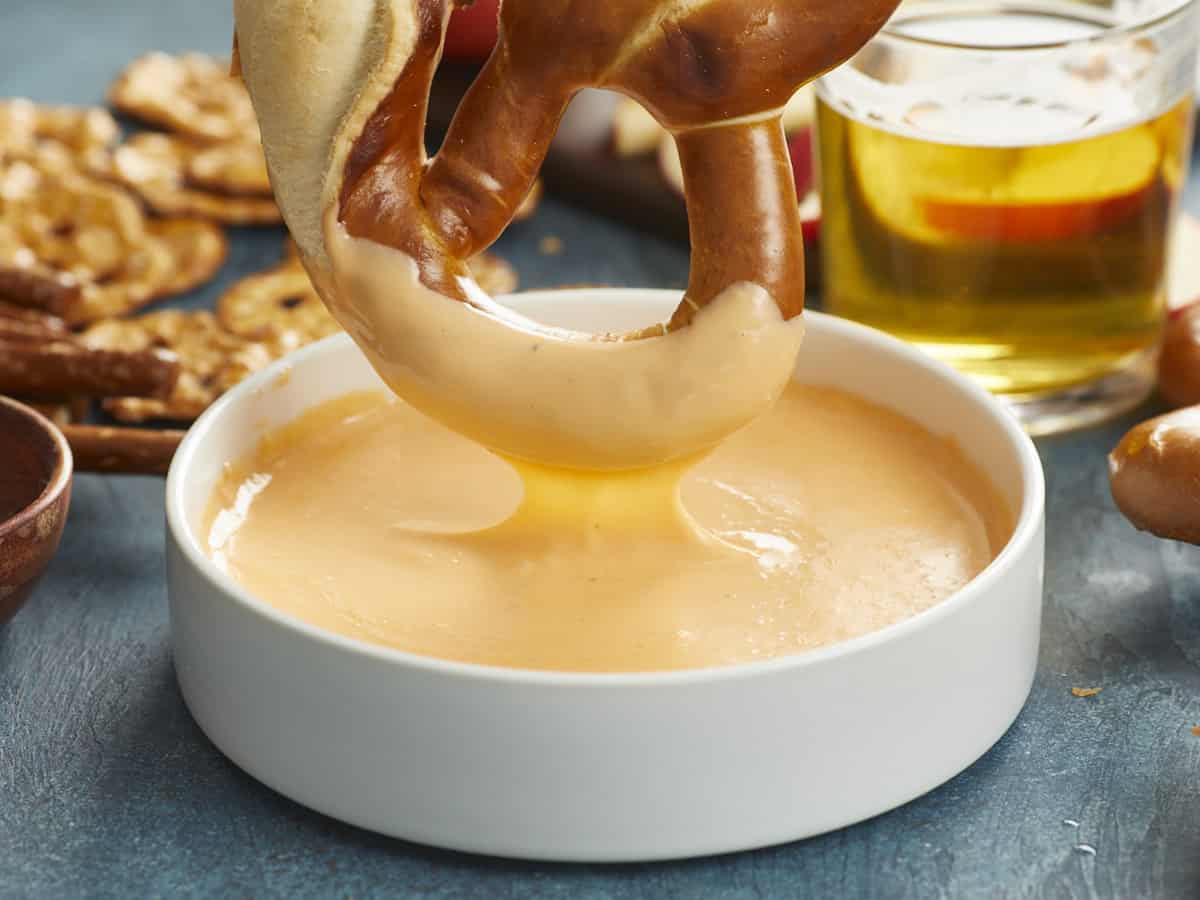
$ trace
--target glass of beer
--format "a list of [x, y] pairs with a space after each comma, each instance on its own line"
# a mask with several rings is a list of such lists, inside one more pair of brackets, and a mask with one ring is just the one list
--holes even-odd
[[1006, 398], [1031, 433], [1048, 433], [1099, 421], [1140, 403], [1153, 387], [1156, 355], [1165, 315], [1166, 266], [1172, 226], [1189, 163], [1200, 0], [910, 0], [857, 56], [818, 84], [818, 122], [822, 215], [822, 278], [826, 310], [907, 338]]

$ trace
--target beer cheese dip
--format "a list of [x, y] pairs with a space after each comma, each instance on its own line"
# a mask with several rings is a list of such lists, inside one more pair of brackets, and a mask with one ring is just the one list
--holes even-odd
[[319, 406], [264, 439], [255, 451], [229, 466], [209, 502], [205, 530], [211, 559], [255, 596], [289, 615], [343, 636], [427, 656], [514, 668], [604, 672], [652, 671], [726, 665], [794, 654], [875, 631], [930, 608], [966, 584], [989, 564], [1011, 533], [1011, 514], [988, 480], [954, 445], [901, 416], [847, 392], [792, 383], [772, 409], [705, 456], [626, 473], [559, 470], [502, 459], [384, 392], [355, 393]]

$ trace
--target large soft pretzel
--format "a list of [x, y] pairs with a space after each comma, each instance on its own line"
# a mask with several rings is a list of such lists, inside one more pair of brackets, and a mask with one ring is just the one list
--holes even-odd
[[[883, 24], [897, 0], [504, 0], [498, 45], [459, 109], [440, 152], [428, 161], [424, 145], [425, 112], [451, 3], [447, 0], [235, 0], [240, 63], [258, 114], [277, 200], [320, 292], [388, 381], [415, 404], [500, 450], [545, 461], [601, 466], [641, 465], [706, 447], [768, 406], [790, 375], [800, 331], [765, 328], [803, 311], [804, 275], [800, 219], [778, 113], [795, 89], [850, 56]], [[581, 347], [581, 336], [539, 328], [500, 311], [471, 281], [465, 262], [498, 237], [529, 190], [568, 101], [588, 86], [615, 89], [639, 99], [678, 139], [693, 241], [688, 291], [667, 325]], [[447, 397], [449, 389], [468, 396], [485, 373], [450, 370], [427, 359], [398, 362], [385, 343], [424, 340], [417, 322], [383, 322], [397, 311], [365, 296], [380, 289], [361, 270], [386, 258], [360, 243], [398, 251], [414, 263], [421, 286], [516, 330], [566, 344], [528, 369], [534, 380], [571, 369], [581, 377], [575, 405], [587, 406], [588, 367], [595, 362], [594, 388], [604, 390], [600, 343], [625, 343], [628, 359], [629, 401], [651, 394], [640, 423], [625, 429], [611, 417], [583, 422], [566, 407], [506, 429], [501, 419], [530, 398], [518, 398], [491, 423], [480, 421], [481, 410]], [[722, 355], [689, 372], [677, 353], [671, 365], [633, 347], [685, 329], [715, 298], [733, 290]], [[697, 404], [707, 394], [712, 410], [702, 417], [659, 408], [672, 391]], [[446, 311], [444, 328], [487, 327]], [[754, 383], [751, 398], [728, 383], [733, 376]], [[445, 385], [433, 390], [434, 368]]]

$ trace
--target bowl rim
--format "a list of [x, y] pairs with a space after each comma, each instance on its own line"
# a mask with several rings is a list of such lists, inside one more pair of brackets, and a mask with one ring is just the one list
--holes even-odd
[[0, 404], [23, 416], [31, 425], [50, 437], [56, 450], [54, 466], [42, 490], [35, 499], [7, 519], [0, 520], [0, 538], [26, 527], [61, 497], [71, 480], [73, 472], [73, 455], [65, 435], [51, 420], [30, 406], [7, 396], [0, 395]]
[[[966, 585], [932, 607], [890, 626], [835, 644], [767, 660], [684, 669], [619, 672], [582, 672], [506, 667], [444, 659], [391, 648], [328, 631], [282, 611], [261, 600], [216, 566], [202, 550], [200, 536], [194, 533], [184, 515], [185, 483], [205, 438], [228, 409], [264, 389], [293, 368], [351, 341], [345, 333], [332, 335], [281, 358], [224, 394], [194, 422], [176, 453], [168, 472], [165, 495], [168, 540], [173, 540], [193, 569], [217, 592], [237, 606], [295, 635], [376, 662], [435, 676], [530, 686], [635, 688], [698, 685], [816, 667], [867, 652], [918, 631], [928, 629], [991, 589], [1027, 554], [1041, 532], [1045, 494], [1044, 473], [1035, 445], [1016, 420], [990, 393], [950, 367], [901, 340], [864, 325], [806, 309], [805, 320], [820, 322], [819, 327], [871, 347], [901, 354], [909, 362], [951, 382], [982, 407], [1000, 426], [1017, 456], [1025, 488], [1011, 536], [990, 564]], [[636, 295], [678, 299], [679, 291], [635, 288], [606, 288], [602, 289], [526, 291], [514, 297], [570, 298]]]

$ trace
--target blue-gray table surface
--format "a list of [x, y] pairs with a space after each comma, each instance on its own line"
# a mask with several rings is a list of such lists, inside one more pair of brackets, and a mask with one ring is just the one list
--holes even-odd
[[[1038, 442], [1048, 481], [1048, 557], [1041, 659], [1029, 704], [1008, 734], [975, 766], [931, 794], [871, 821], [816, 839], [738, 855], [663, 864], [604, 866], [525, 864], [443, 852], [373, 835], [310, 812], [264, 788], [223, 759], [192, 722], [177, 689], [170, 659], [163, 567], [163, 481], [80, 475], [62, 548], [28, 606], [0, 634], [0, 896], [363, 896], [640, 898], [645, 897], [1200, 897], [1200, 738], [1191, 733], [1200, 720], [1200, 550], [1136, 534], [1115, 511], [1107, 489], [1104, 454], [1146, 409], [1104, 427]], [[173, 0], [0, 0], [0, 94], [63, 102], [100, 102], [111, 75], [136, 54], [149, 49], [227, 51], [230, 35], [229, 4]], [[687, 272], [686, 250], [550, 200], [532, 221], [511, 230], [499, 244], [527, 288], [584, 282], [682, 287]], [[236, 230], [222, 275], [184, 303], [209, 305], [229, 282], [278, 258], [281, 231]], [[562, 239], [562, 254], [541, 256], [538, 241], [549, 234]], [[1072, 686], [1103, 687], [1094, 698], [1073, 697]], [[1194, 181], [1187, 205], [1200, 207]]]

